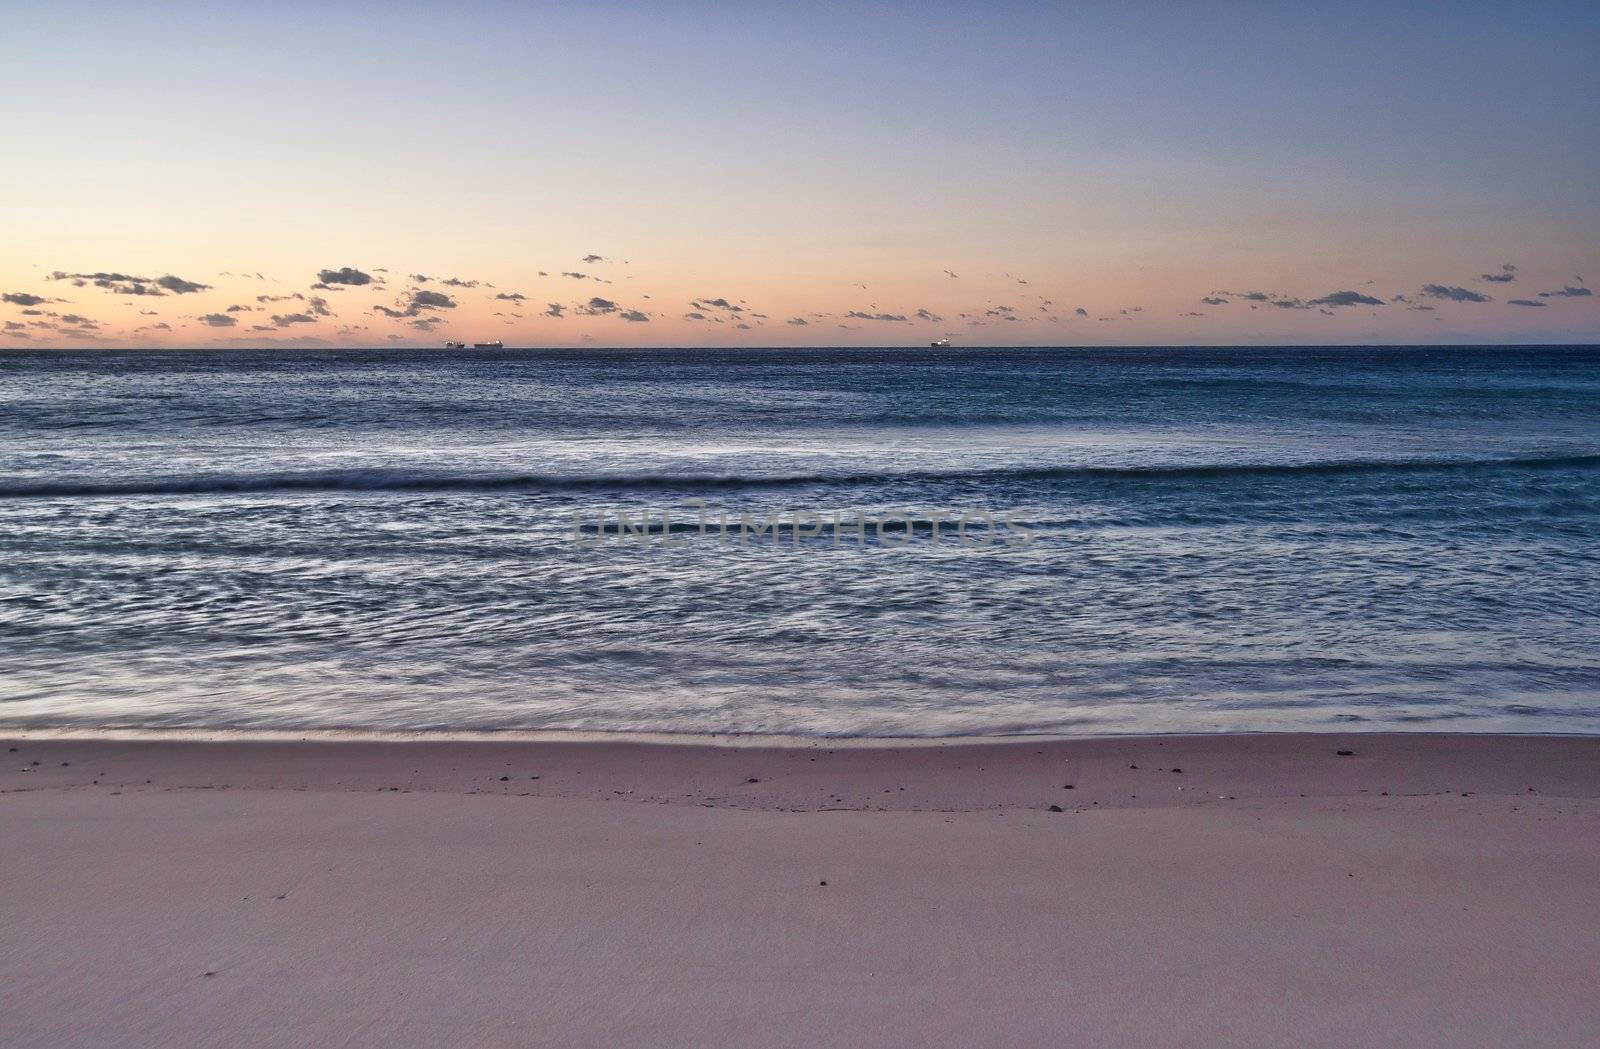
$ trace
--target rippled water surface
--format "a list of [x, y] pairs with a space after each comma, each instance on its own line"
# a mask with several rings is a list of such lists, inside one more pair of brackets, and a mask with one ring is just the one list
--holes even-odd
[[[0, 353], [0, 724], [36, 726], [554, 728], [908, 735], [1374, 727], [1597, 732], [1600, 714], [1600, 348], [1433, 348], [930, 351]], [[740, 542], [740, 519], [790, 522]], [[966, 542], [935, 516], [967, 514]]]

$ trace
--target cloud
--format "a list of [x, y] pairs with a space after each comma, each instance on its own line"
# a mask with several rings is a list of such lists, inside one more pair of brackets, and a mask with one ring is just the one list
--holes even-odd
[[23, 292], [5, 293], [0, 297], [0, 301], [21, 306], [30, 307], [55, 301], [47, 298]]
[[947, 269], [942, 272], [948, 277], [954, 279], [958, 279], [958, 274], [950, 270]]
[[603, 315], [617, 312], [620, 308], [615, 302], [599, 297], [592, 297], [587, 303], [576, 308], [576, 312], [585, 315]]
[[194, 293], [211, 289], [211, 285], [190, 281], [168, 274], [157, 279], [155, 283], [162, 288], [175, 294], [183, 294]]
[[517, 302], [525, 301], [526, 297], [522, 294], [517, 292], [499, 292], [494, 298], [498, 300]]
[[313, 315], [321, 317], [332, 316], [332, 312], [328, 307], [327, 300], [320, 297], [311, 297], [307, 300], [309, 312]]
[[565, 308], [561, 303], [549, 303], [547, 308], [541, 315], [559, 319], [563, 317]]
[[439, 325], [443, 323], [444, 318], [433, 316], [421, 318], [410, 321], [410, 326], [420, 331], [427, 332], [431, 332]]
[[1423, 286], [1420, 293], [1425, 297], [1460, 302], [1483, 303], [1493, 301], [1491, 297], [1464, 288], [1430, 283]]
[[292, 294], [277, 296], [266, 294], [256, 296], [255, 301], [259, 303], [268, 303], [297, 300], [304, 301], [305, 297], [302, 293], [297, 292]]
[[422, 311], [457, 308], [455, 300], [447, 294], [423, 289], [413, 289], [408, 296], [397, 302], [396, 307], [375, 306], [372, 310], [392, 318], [404, 318], [417, 317]]
[[1228, 304], [1229, 300], [1225, 298], [1217, 296], [1208, 296], [1202, 298], [1200, 301], [1205, 304], [1214, 306], [1219, 305], [1224, 305]]
[[1514, 282], [1517, 278], [1518, 267], [1514, 264], [1507, 263], [1502, 265], [1500, 273], [1485, 273], [1480, 276], [1483, 281], [1502, 283]]
[[804, 317], [795, 317], [786, 321], [785, 323], [792, 326], [807, 326], [809, 323]]
[[893, 322], [905, 322], [908, 318], [904, 315], [884, 313], [871, 313], [851, 310], [845, 316], [852, 319]]
[[228, 307], [225, 312], [231, 313], [244, 312], [253, 312], [254, 308], [246, 305], [235, 304]]
[[1520, 298], [1516, 299], [1507, 300], [1510, 305], [1526, 307], [1546, 307], [1547, 303], [1537, 300], [1525, 299]]
[[1085, 308], [1079, 307], [1074, 310], [1075, 315], [1087, 318], [1089, 315]]
[[648, 315], [638, 310], [624, 310], [619, 315], [622, 320], [632, 322], [649, 322]]
[[115, 272], [73, 273], [55, 271], [47, 278], [52, 281], [68, 280], [78, 287], [92, 285], [117, 294], [159, 296], [169, 292], [182, 295], [211, 289], [210, 285], [187, 280], [170, 274], [157, 278], [151, 278]]
[[725, 298], [718, 297], [716, 298], [704, 298], [691, 302], [691, 306], [697, 309], [703, 309], [707, 308], [723, 310], [734, 313], [744, 312], [744, 307], [732, 303]]
[[201, 316], [197, 318], [201, 323], [214, 327], [234, 327], [237, 323], [237, 318], [227, 313], [214, 313]]
[[587, 254], [580, 261], [586, 264], [591, 264], [605, 261], [603, 256], [595, 254]]
[[708, 318], [703, 312], [694, 311], [684, 314], [684, 319], [696, 321], [706, 321]]
[[307, 313], [295, 313], [282, 315], [272, 315], [271, 319], [274, 327], [282, 328], [297, 324], [315, 323], [316, 318]]
[[469, 289], [479, 287], [481, 282], [477, 280], [466, 280], [452, 277], [441, 280], [440, 283], [445, 286], [464, 288]]
[[1320, 298], [1309, 301], [1311, 305], [1338, 307], [1360, 305], [1382, 306], [1386, 304], [1380, 299], [1353, 291], [1335, 291]]
[[1538, 296], [1542, 298], [1561, 297], [1587, 297], [1592, 295], [1592, 291], [1586, 287], [1568, 285], [1557, 291], [1540, 292]]
[[943, 321], [942, 317], [924, 308], [920, 308], [915, 312], [914, 316], [921, 320], [935, 323]]
[[366, 285], [372, 282], [373, 278], [368, 274], [352, 267], [342, 267], [336, 270], [332, 269], [323, 269], [318, 272], [318, 281], [323, 285], [337, 285], [360, 286]]

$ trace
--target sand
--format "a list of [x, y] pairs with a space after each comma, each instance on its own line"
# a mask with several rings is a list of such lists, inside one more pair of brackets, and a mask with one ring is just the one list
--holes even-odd
[[0, 1046], [607, 1046], [1593, 1046], [1600, 1032], [1600, 739], [1415, 735], [1271, 735], [881, 747], [664, 745], [621, 742], [217, 742], [30, 738], [0, 742]]

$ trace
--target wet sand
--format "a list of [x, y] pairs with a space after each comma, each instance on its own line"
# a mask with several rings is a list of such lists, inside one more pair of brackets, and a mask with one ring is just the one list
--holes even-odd
[[603, 742], [0, 740], [0, 1045], [164, 1046], [1211, 1046], [1579, 1046], [1600, 1043], [1600, 739], [1358, 734], [1182, 737], [904, 747], [756, 746]]

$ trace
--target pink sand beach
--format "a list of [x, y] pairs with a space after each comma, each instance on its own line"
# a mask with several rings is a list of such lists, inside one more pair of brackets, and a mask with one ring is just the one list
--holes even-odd
[[1600, 1043], [1600, 739], [1421, 735], [1245, 735], [901, 746], [686, 743], [9, 739], [0, 771], [0, 1045], [229, 1047], [500, 1046], [1582, 1046]]

